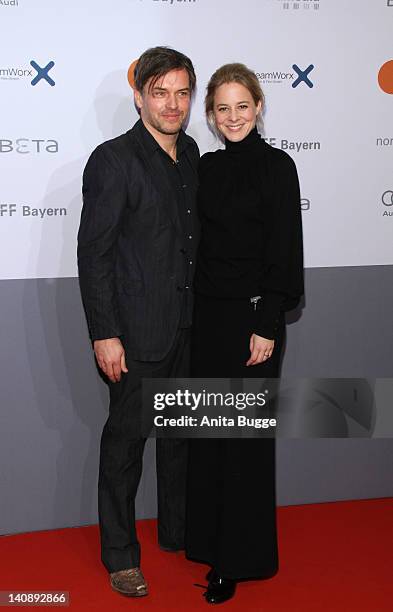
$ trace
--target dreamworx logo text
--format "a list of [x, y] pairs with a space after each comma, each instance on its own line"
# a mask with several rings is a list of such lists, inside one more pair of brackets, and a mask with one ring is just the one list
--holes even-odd
[[18, 67], [0, 68], [0, 78], [8, 80], [18, 80], [21, 78], [28, 78], [32, 77], [31, 85], [35, 86], [43, 80], [53, 87], [56, 83], [49, 74], [50, 70], [54, 67], [55, 63], [54, 61], [50, 61], [43, 67], [38, 64], [35, 60], [31, 60], [30, 65], [34, 70], [36, 74], [34, 74], [32, 69], [20, 68]]
[[310, 72], [314, 69], [314, 65], [312, 63], [304, 69], [299, 68], [298, 64], [293, 64], [292, 68], [295, 72], [284, 72], [280, 71], [264, 72], [256, 72], [257, 79], [264, 83], [281, 83], [285, 81], [292, 81], [291, 86], [294, 88], [298, 87], [302, 82], [310, 88], [315, 87], [309, 76]]

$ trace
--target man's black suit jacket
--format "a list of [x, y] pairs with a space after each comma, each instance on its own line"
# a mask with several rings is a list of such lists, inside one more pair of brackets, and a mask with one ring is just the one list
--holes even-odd
[[[98, 146], [90, 156], [83, 175], [83, 205], [78, 236], [78, 262], [80, 285], [91, 340], [120, 337], [130, 358], [154, 362], [163, 358], [173, 343], [179, 324], [188, 260], [178, 210], [178, 203], [159, 155], [152, 155], [146, 147], [142, 131], [146, 129], [140, 119], [130, 131]], [[196, 197], [199, 152], [195, 141], [183, 133], [181, 137], [187, 139], [185, 153], [195, 172], [195, 182], [190, 187]], [[198, 225], [195, 198], [193, 196], [192, 224], [195, 229], [192, 244], [195, 250], [198, 237]]]

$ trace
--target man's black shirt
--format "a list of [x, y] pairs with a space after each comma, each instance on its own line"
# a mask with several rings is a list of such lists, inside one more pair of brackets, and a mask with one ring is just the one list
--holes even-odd
[[178, 291], [182, 292], [183, 296], [180, 323], [181, 328], [190, 327], [192, 320], [192, 301], [189, 296], [192, 289], [193, 268], [195, 264], [196, 248], [196, 237], [194, 236], [192, 220], [194, 216], [195, 200], [195, 192], [197, 185], [197, 176], [186, 153], [186, 148], [190, 146], [186, 139], [184, 132], [180, 131], [177, 141], [177, 161], [173, 160], [163, 149], [143, 124], [142, 136], [144, 145], [151, 155], [159, 155], [162, 164], [171, 186], [173, 195], [176, 200], [179, 225], [182, 231], [183, 243], [181, 251], [184, 256], [185, 267], [184, 282], [178, 286]]

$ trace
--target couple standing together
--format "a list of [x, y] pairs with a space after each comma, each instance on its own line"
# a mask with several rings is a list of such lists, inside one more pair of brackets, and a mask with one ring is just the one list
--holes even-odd
[[[97, 147], [88, 160], [83, 176], [83, 206], [78, 239], [78, 261], [81, 291], [96, 359], [108, 382], [110, 393], [109, 414], [101, 438], [98, 495], [102, 561], [109, 573], [112, 588], [127, 596], [147, 595], [148, 587], [140, 568], [140, 549], [135, 526], [135, 499], [141, 475], [144, 440], [138, 434], [142, 410], [141, 378], [189, 377], [277, 377], [285, 329], [284, 312], [296, 306], [303, 291], [302, 237], [299, 186], [295, 164], [287, 154], [266, 144], [257, 131], [265, 100], [255, 74], [242, 64], [227, 64], [218, 69], [209, 80], [205, 102], [208, 123], [225, 143], [225, 149], [200, 156], [196, 142], [181, 129], [187, 119], [196, 81], [192, 61], [180, 52], [164, 47], [155, 47], [142, 54], [135, 68], [135, 102], [141, 117], [130, 131]], [[271, 577], [278, 569], [275, 496], [275, 440], [266, 439], [157, 439], [158, 542], [165, 551], [185, 550], [188, 558], [209, 564], [206, 602], [218, 604], [234, 596], [237, 580]]]

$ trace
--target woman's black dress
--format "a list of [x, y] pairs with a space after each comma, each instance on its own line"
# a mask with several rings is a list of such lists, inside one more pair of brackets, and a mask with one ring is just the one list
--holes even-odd
[[[296, 306], [303, 291], [303, 269], [301, 219], [299, 188], [295, 164], [287, 154], [266, 144], [254, 128], [243, 141], [237, 143], [226, 141], [226, 149], [203, 155], [200, 165], [200, 185], [198, 201], [201, 224], [201, 236], [195, 280], [195, 301], [192, 352], [192, 376], [200, 378], [226, 377], [253, 378], [278, 377], [281, 351], [285, 333], [284, 311]], [[195, 439], [190, 441], [189, 458], [186, 541], [186, 553], [189, 558], [211, 564], [223, 577], [237, 579], [274, 576], [278, 568], [275, 491], [275, 439]], [[245, 367], [250, 354], [249, 343], [252, 333], [276, 340], [272, 357], [262, 364]], [[258, 295], [262, 296], [256, 311], [249, 298]]]

